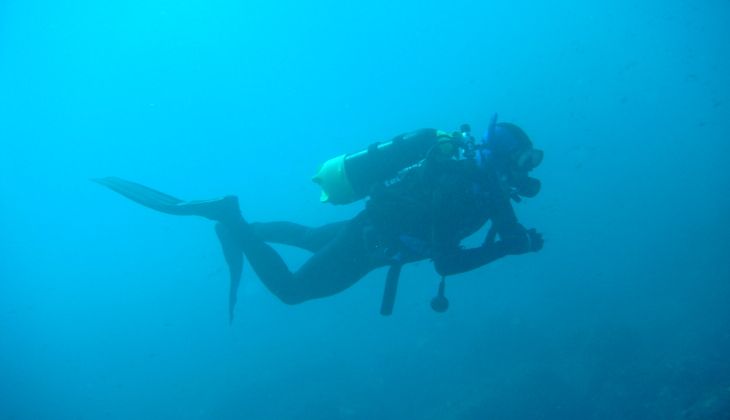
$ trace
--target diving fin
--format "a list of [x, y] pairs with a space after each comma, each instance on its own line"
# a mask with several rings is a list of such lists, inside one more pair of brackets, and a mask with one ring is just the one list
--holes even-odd
[[144, 206], [161, 212], [173, 214], [178, 214], [177, 206], [185, 201], [140, 184], [129, 181], [116, 177], [106, 177], [104, 178], [97, 178], [92, 180]]
[[244, 260], [242, 249], [228, 229], [220, 223], [215, 225], [215, 231], [221, 245], [225, 261], [228, 265], [230, 281], [229, 294], [229, 323], [233, 323], [235, 306], [237, 301], [237, 293], [241, 278], [243, 268]]
[[[220, 199], [191, 201], [186, 201], [161, 192], [137, 183], [129, 181], [116, 177], [105, 177], [92, 180], [144, 206], [160, 212], [175, 215], [195, 215], [222, 222], [230, 222], [234, 223], [241, 218], [237, 196], [226, 196]], [[229, 323], [233, 321], [238, 289], [240, 282], [244, 261], [243, 252], [233, 236], [231, 231], [225, 228], [222, 223], [218, 223], [215, 228], [229, 271], [230, 282], [229, 295]]]
[[92, 180], [144, 206], [160, 212], [175, 215], [195, 215], [218, 221], [230, 220], [240, 216], [237, 197], [233, 196], [227, 196], [218, 199], [206, 200], [186, 201], [161, 192], [140, 184], [115, 177], [105, 177]]

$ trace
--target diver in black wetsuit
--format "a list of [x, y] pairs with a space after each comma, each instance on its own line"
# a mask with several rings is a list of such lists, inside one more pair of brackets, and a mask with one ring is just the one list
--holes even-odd
[[[526, 229], [519, 223], [510, 201], [537, 195], [540, 182], [527, 174], [542, 161], [542, 152], [534, 148], [526, 134], [514, 124], [496, 122], [495, 116], [484, 139], [478, 145], [470, 135], [468, 128], [450, 135], [435, 130], [425, 129], [403, 135], [390, 142], [396, 155], [421, 158], [417, 162], [387, 179], [361, 185], [349, 180], [345, 194], [355, 195], [339, 201], [347, 202], [365, 195], [370, 197], [364, 210], [350, 220], [312, 228], [288, 222], [249, 223], [241, 216], [236, 198], [232, 196], [210, 201], [184, 201], [140, 185], [116, 178], [103, 178], [96, 181], [144, 205], [163, 212], [180, 215], [198, 215], [217, 221], [216, 229], [231, 275], [230, 315], [232, 319], [236, 293], [245, 255], [257, 275], [268, 289], [288, 305], [336, 294], [350, 287], [372, 270], [385, 266], [391, 266], [382, 313], [390, 314], [398, 274], [403, 264], [431, 258], [437, 272], [443, 277], [472, 270], [505, 256], [539, 251], [543, 245], [542, 236], [534, 229]], [[376, 144], [360, 155], [360, 163], [355, 155], [343, 155], [337, 163], [339, 176], [348, 171], [355, 174], [364, 167], [376, 171], [403, 163], [377, 150], [388, 148]], [[310, 251], [314, 255], [293, 273], [269, 243], [287, 244]], [[489, 222], [492, 226], [481, 247], [463, 249], [459, 243]], [[342, 185], [323, 194], [323, 201], [336, 201]], [[440, 290], [441, 303], [431, 302], [435, 310], [444, 310], [443, 280]], [[413, 155], [411, 144], [420, 144], [424, 153]], [[363, 163], [377, 161], [378, 167]]]

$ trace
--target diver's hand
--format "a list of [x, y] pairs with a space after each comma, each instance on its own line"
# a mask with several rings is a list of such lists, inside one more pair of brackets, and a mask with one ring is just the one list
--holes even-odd
[[501, 238], [500, 242], [507, 255], [519, 255], [531, 252], [538, 252], [543, 248], [544, 240], [541, 233], [537, 232], [535, 228], [527, 229], [520, 225], [519, 228], [507, 235], [500, 235]]
[[532, 229], [527, 230], [527, 234], [530, 240], [530, 244], [529, 251], [532, 252], [538, 252], [543, 248], [544, 244], [544, 240], [542, 234], [538, 232], [535, 228], [530, 228]]

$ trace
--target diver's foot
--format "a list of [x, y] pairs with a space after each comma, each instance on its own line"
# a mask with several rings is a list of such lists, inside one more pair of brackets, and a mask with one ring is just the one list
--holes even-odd
[[188, 208], [190, 213], [223, 223], [231, 223], [241, 219], [238, 197], [231, 195], [218, 199], [211, 200], [191, 201], [185, 202], [179, 205]]

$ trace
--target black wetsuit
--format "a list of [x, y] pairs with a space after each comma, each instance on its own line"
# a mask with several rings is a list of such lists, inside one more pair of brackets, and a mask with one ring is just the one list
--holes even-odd
[[[398, 181], [374, 189], [364, 210], [350, 220], [312, 228], [288, 222], [248, 223], [242, 220], [224, 226], [234, 234], [255, 272], [268, 289], [285, 303], [294, 304], [308, 300], [332, 295], [347, 289], [371, 271], [379, 267], [431, 258], [439, 275], [449, 275], [469, 271], [509, 254], [514, 247], [511, 238], [522, 239], [525, 230], [518, 222], [506, 192], [500, 187], [495, 173], [487, 168], [479, 168], [472, 159], [428, 159], [403, 174]], [[285, 244], [311, 251], [314, 255], [295, 272], [290, 271], [284, 261], [266, 242]], [[460, 246], [461, 241], [477, 231], [489, 220], [500, 241], [487, 240], [481, 247], [465, 249]]]

